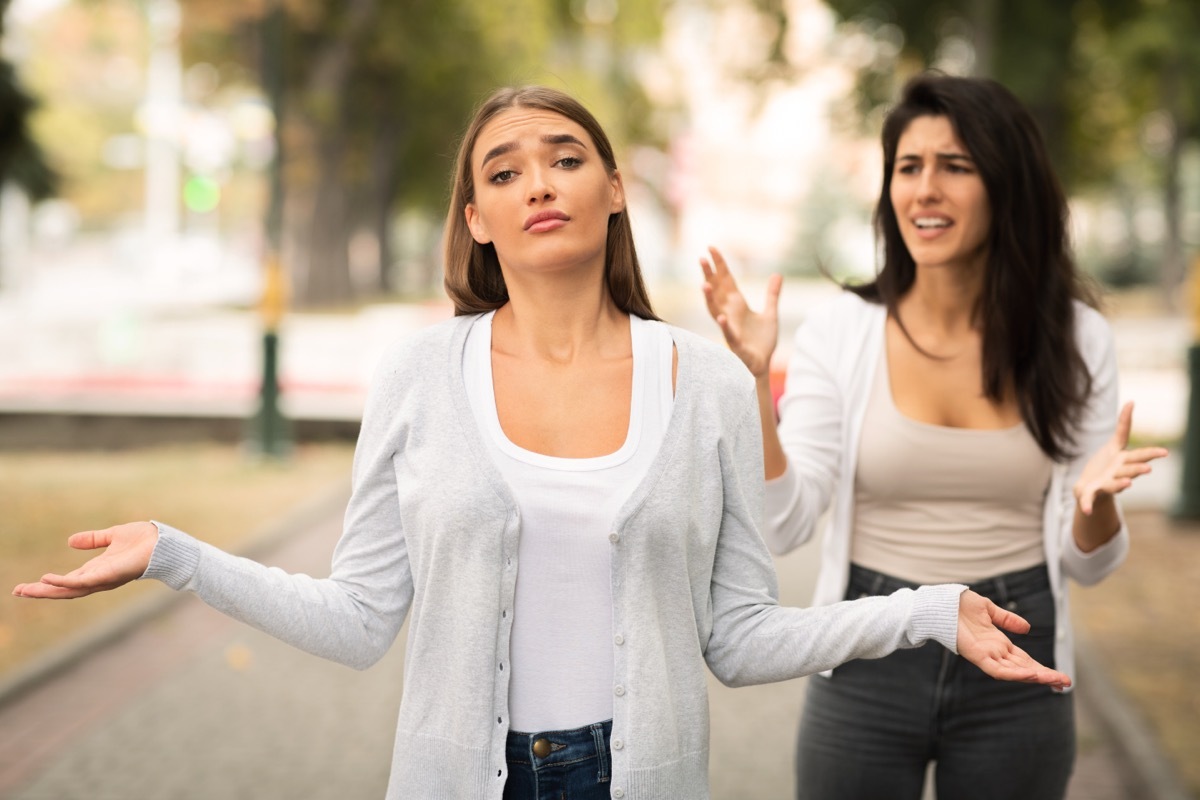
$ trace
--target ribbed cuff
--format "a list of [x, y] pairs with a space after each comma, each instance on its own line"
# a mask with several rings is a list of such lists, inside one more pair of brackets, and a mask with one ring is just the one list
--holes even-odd
[[957, 654], [957, 638], [960, 596], [968, 587], [960, 584], [939, 584], [919, 587], [915, 593], [912, 615], [913, 636], [918, 644], [932, 639]]
[[146, 572], [142, 575], [142, 579], [156, 579], [176, 590], [184, 589], [196, 571], [200, 558], [200, 549], [197, 542], [186, 534], [163, 523], [153, 520], [160, 533]]

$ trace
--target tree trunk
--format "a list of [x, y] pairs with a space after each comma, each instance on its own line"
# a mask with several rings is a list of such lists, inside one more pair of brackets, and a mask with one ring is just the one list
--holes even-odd
[[385, 100], [381, 106], [375, 131], [371, 159], [371, 176], [369, 220], [378, 240], [379, 266], [379, 291], [383, 294], [393, 293], [399, 285], [403, 285], [403, 276], [395, 273], [401, 266], [393, 262], [395, 258], [392, 245], [392, 221], [395, 202], [400, 187], [399, 156], [401, 148], [402, 127], [398, 103]]
[[304, 253], [305, 263], [297, 298], [297, 304], [304, 307], [327, 306], [347, 303], [353, 299], [353, 288], [350, 275], [349, 254], [349, 222], [347, 212], [347, 198], [343, 178], [342, 160], [345, 147], [343, 135], [338, 130], [318, 147], [318, 178], [307, 235], [307, 246]]
[[344, 160], [348, 138], [345, 131], [345, 101], [354, 64], [354, 53], [374, 14], [377, 0], [354, 0], [346, 9], [345, 21], [338, 36], [315, 57], [308, 90], [309, 119], [315, 133], [318, 175], [303, 255], [304, 263], [295, 288], [297, 305], [306, 307], [344, 303], [353, 299], [353, 286], [350, 274], [349, 251], [350, 223], [344, 169]]
[[1163, 192], [1163, 203], [1165, 230], [1160, 276], [1160, 287], [1166, 308], [1174, 310], [1181, 306], [1180, 292], [1186, 271], [1184, 248], [1182, 238], [1182, 189], [1179, 177], [1184, 141], [1182, 126], [1181, 98], [1182, 65], [1179, 58], [1172, 58], [1165, 67], [1163, 92], [1165, 109], [1171, 120], [1171, 138], [1165, 153]]
[[997, 26], [999, 22], [997, 12], [998, 8], [996, 0], [970, 0], [968, 7], [969, 20], [971, 25], [974, 51], [974, 62], [973, 75], [979, 77], [993, 77], [995, 70], [995, 42]]

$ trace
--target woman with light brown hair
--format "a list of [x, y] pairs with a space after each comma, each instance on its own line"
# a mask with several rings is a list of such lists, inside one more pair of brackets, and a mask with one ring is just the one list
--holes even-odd
[[19, 597], [76, 597], [140, 578], [156, 578], [307, 651], [362, 668], [381, 658], [409, 617], [405, 673], [388, 798], [625, 798], [707, 798], [708, 718], [705, 667], [731, 686], [782, 680], [935, 639], [1004, 679], [1067, 685], [1068, 676], [1040, 667], [998, 629], [1025, 630], [1023, 620], [959, 586], [941, 586], [813, 610], [779, 607], [774, 570], [758, 530], [762, 501], [761, 442], [753, 380], [726, 349], [656, 320], [646, 295], [629, 231], [623, 181], [601, 126], [575, 99], [549, 88], [501, 89], [480, 106], [459, 151], [447, 224], [446, 285], [457, 315], [394, 346], [383, 359], [369, 393], [353, 468], [353, 491], [329, 578], [290, 575], [222, 552], [162, 523], [138, 522], [72, 536], [72, 547], [109, 549], [78, 570], [16, 587]]

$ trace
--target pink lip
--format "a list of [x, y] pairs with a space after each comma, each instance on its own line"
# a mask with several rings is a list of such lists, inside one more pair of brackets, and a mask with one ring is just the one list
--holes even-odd
[[529, 216], [524, 223], [524, 230], [532, 232], [544, 232], [560, 227], [570, 220], [569, 216], [557, 209], [548, 209]]

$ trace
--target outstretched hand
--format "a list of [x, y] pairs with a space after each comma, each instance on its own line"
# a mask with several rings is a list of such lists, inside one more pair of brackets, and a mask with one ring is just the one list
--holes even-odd
[[135, 522], [115, 526], [104, 530], [79, 532], [69, 537], [66, 543], [72, 548], [81, 550], [106, 549], [80, 567], [64, 575], [49, 573], [36, 582], [17, 585], [12, 592], [13, 596], [48, 599], [70, 599], [116, 588], [140, 577], [145, 573], [158, 537], [158, 528], [152, 522]]
[[960, 596], [957, 642], [959, 654], [994, 678], [1001, 680], [1045, 684], [1060, 690], [1071, 686], [1071, 680], [1067, 675], [1044, 666], [1015, 644], [1002, 632], [1026, 633], [1030, 628], [1029, 623], [1021, 617], [997, 606], [985, 597], [968, 590]]
[[763, 311], [756, 313], [749, 308], [723, 256], [717, 248], [709, 247], [710, 259], [701, 258], [700, 263], [705, 279], [703, 291], [709, 313], [719, 326], [729, 347], [746, 365], [753, 375], [760, 378], [768, 374], [778, 335], [778, 303], [783, 276], [775, 274], [769, 277]]
[[1149, 473], [1151, 469], [1149, 461], [1167, 456], [1168, 451], [1161, 447], [1145, 447], [1127, 450], [1132, 421], [1133, 403], [1128, 401], [1121, 409], [1116, 428], [1112, 436], [1088, 461], [1073, 488], [1079, 509], [1085, 515], [1091, 515], [1098, 499], [1114, 495], [1130, 487], [1136, 477]]

